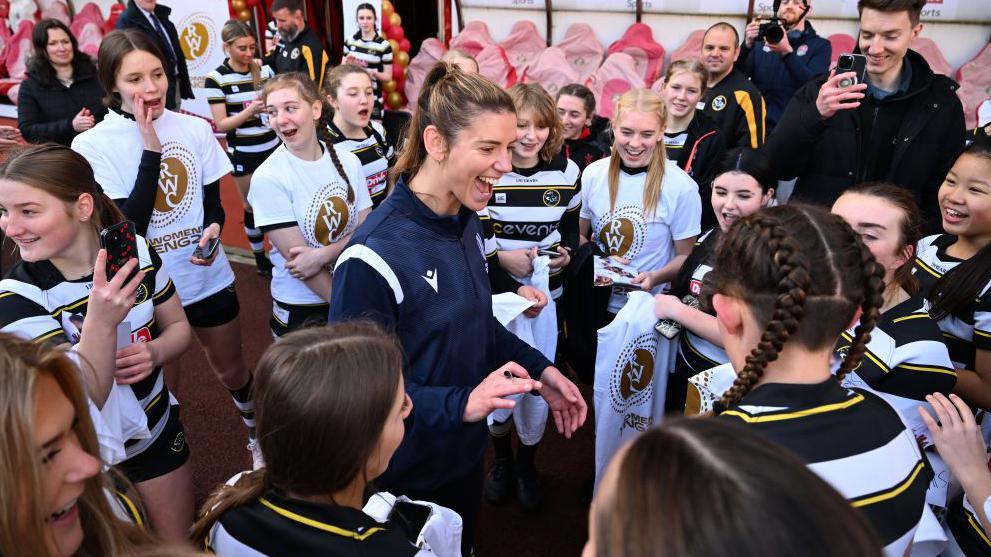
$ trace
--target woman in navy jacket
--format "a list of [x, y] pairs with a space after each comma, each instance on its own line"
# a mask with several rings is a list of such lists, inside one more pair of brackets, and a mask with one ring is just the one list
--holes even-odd
[[396, 332], [406, 354], [405, 385], [415, 408], [406, 421], [406, 436], [380, 481], [386, 489], [453, 508], [464, 518], [463, 552], [469, 555], [482, 493], [482, 463], [487, 434], [484, 418], [496, 408], [512, 408], [513, 402], [502, 397], [536, 390], [548, 401], [558, 430], [568, 438], [584, 422], [587, 408], [576, 386], [537, 351], [525, 344], [494, 320], [480, 223], [475, 212], [485, 207], [499, 178], [511, 169], [509, 145], [516, 140], [516, 117], [513, 102], [505, 91], [484, 78], [441, 63], [428, 74], [410, 128], [410, 133], [394, 170], [400, 178], [391, 195], [367, 218], [338, 260], [334, 273], [330, 320], [371, 319]]
[[75, 136], [99, 123], [108, 110], [102, 103], [104, 92], [97, 78], [95, 65], [89, 56], [79, 50], [77, 40], [65, 24], [55, 19], [43, 19], [34, 27], [32, 38], [34, 53], [28, 62], [27, 77], [21, 85], [18, 96], [18, 126], [25, 141], [37, 143], [50, 141], [69, 146]]

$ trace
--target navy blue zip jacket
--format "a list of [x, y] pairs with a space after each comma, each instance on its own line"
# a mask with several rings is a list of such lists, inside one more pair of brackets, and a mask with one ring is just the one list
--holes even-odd
[[379, 483], [392, 490], [421, 492], [437, 488], [468, 475], [482, 462], [488, 432], [485, 422], [464, 423], [462, 419], [469, 394], [489, 373], [510, 360], [519, 363], [536, 379], [551, 362], [507, 330], [493, 317], [490, 285], [486, 267], [481, 224], [475, 212], [463, 207], [456, 216], [439, 216], [420, 201], [401, 178], [391, 195], [365, 220], [339, 258], [334, 273], [329, 320], [370, 319], [395, 332], [405, 353], [405, 387], [413, 402], [413, 409], [406, 422], [406, 435]]
[[793, 52], [783, 57], [777, 53], [764, 51], [765, 41], [756, 41], [751, 49], [743, 43], [736, 66], [757, 86], [765, 100], [767, 111], [766, 117], [767, 129], [771, 130], [780, 119], [788, 103], [798, 88], [814, 78], [828, 72], [831, 58], [831, 45], [828, 40], [819, 36], [810, 23], [806, 22], [804, 30], [799, 33], [793, 32], [787, 33], [786, 38], [793, 48]]

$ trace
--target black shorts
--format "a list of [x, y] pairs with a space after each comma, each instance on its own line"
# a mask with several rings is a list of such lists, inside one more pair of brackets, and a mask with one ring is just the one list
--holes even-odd
[[277, 337], [283, 336], [289, 332], [301, 328], [312, 326], [326, 325], [329, 311], [329, 304], [295, 305], [274, 301], [273, 312], [270, 323], [273, 334]]
[[233, 166], [232, 176], [239, 177], [252, 174], [268, 157], [275, 149], [255, 153], [251, 152], [236, 151], [233, 153], [228, 152], [228, 156]]
[[231, 322], [238, 317], [240, 308], [235, 289], [235, 284], [231, 283], [230, 285], [211, 295], [201, 300], [188, 305], [183, 308], [191, 326], [204, 328], [215, 327]]
[[185, 436], [184, 429], [179, 419], [179, 405], [171, 405], [169, 415], [166, 424], [156, 440], [141, 453], [118, 464], [118, 469], [133, 483], [138, 483], [163, 476], [179, 468], [186, 463], [189, 457], [189, 449]]

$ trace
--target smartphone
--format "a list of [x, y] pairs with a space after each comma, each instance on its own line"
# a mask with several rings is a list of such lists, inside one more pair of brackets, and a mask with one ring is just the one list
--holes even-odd
[[390, 522], [398, 524], [414, 540], [422, 530], [430, 516], [431, 510], [430, 506], [404, 501], [397, 501], [394, 506], [389, 518]]
[[557, 258], [561, 256], [561, 253], [556, 250], [548, 249], [538, 249], [538, 256], [543, 256], [545, 255], [551, 258]]
[[839, 86], [845, 88], [865, 81], [867, 61], [864, 55], [858, 54], [844, 53], [838, 58], [836, 69], [836, 74], [853, 72], [857, 75], [854, 79], [845, 78], [839, 81]]
[[[100, 236], [101, 247], [107, 251], [106, 276], [108, 282], [130, 259], [138, 257], [135, 224], [130, 221], [123, 221], [101, 231]], [[131, 275], [139, 270], [136, 266]], [[131, 279], [130, 275], [127, 280]]]
[[212, 258], [220, 243], [220, 237], [216, 237], [209, 240], [205, 246], [197, 246], [194, 251], [193, 257], [205, 260]]

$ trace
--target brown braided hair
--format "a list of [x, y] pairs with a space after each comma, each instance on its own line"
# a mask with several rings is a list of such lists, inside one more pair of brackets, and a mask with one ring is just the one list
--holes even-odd
[[319, 102], [321, 106], [321, 116], [315, 124], [315, 130], [318, 140], [323, 143], [335, 168], [347, 186], [348, 192], [348, 202], [353, 203], [355, 199], [355, 192], [336, 151], [333, 140], [329, 132], [329, 126], [332, 116], [331, 108], [319, 91], [315, 83], [305, 74], [296, 72], [275, 75], [265, 85], [260, 97], [265, 104], [269, 95], [276, 90], [287, 88], [295, 89], [301, 98], [308, 104]]
[[[721, 238], [717, 246], [712, 285], [716, 292], [744, 300], [763, 330], [759, 343], [750, 352], [732, 387], [724, 395], [721, 402], [725, 408], [738, 403], [759, 381], [769, 363], [777, 359], [785, 343], [793, 340], [810, 349], [819, 349], [833, 344], [853, 319], [859, 306], [862, 315], [849, 351], [836, 375], [840, 379], [859, 364], [883, 304], [883, 271], [855, 232], [840, 218], [816, 206], [786, 205], [766, 209], [739, 221]], [[805, 315], [816, 315], [816, 320], [803, 320]]]

